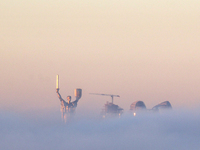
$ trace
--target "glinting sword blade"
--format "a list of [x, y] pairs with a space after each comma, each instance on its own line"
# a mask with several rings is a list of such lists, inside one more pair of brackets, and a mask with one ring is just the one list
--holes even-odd
[[56, 89], [59, 89], [59, 75], [57, 75], [56, 78]]

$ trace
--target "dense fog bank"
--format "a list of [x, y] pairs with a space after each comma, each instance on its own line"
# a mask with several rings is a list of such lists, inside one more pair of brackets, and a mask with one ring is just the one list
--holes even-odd
[[68, 122], [66, 124], [61, 121], [59, 112], [53, 113], [43, 113], [35, 115], [25, 114], [6, 112], [0, 112], [0, 122], [1, 120], [0, 129], [0, 149], [4, 149], [27, 150], [25, 149], [33, 150], [37, 149], [40, 150], [47, 149], [51, 150], [58, 149], [99, 149], [104, 149], [108, 150], [113, 149], [138, 149], [142, 150], [151, 149], [153, 150], [158, 149], [184, 150], [193, 149], [195, 150], [200, 149], [200, 131], [199, 127], [200, 121], [199, 110], [190, 111], [192, 110], [185, 111], [177, 110], [155, 114], [144, 114], [134, 117], [130, 114], [126, 113], [119, 118], [102, 119], [96, 114], [89, 115], [83, 114], [77, 114]]

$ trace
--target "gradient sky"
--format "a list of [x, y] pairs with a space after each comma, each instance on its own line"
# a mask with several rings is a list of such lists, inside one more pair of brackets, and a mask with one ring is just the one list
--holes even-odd
[[68, 95], [72, 95], [75, 88], [83, 88], [83, 96], [78, 105], [78, 109], [100, 110], [105, 102], [110, 100], [110, 97], [105, 97], [89, 95], [88, 93], [98, 93], [119, 94], [121, 98], [116, 98], [114, 102], [126, 110], [128, 110], [131, 103], [137, 100], [143, 100], [148, 109], [159, 103], [166, 100], [170, 101], [173, 107], [192, 107], [200, 105], [200, 25], [200, 0], [111, 0], [107, 1], [103, 0], [39, 0], [32, 1], [28, 0], [0, 0], [0, 70], [1, 74], [0, 83], [0, 109], [24, 111], [35, 109], [48, 109], [55, 110], [59, 109], [60, 104], [55, 91], [55, 84], [56, 74], [60, 74], [60, 91], [64, 99]]

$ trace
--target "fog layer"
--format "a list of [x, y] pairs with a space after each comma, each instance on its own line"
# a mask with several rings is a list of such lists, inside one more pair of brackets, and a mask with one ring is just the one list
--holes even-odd
[[119, 118], [102, 119], [98, 118], [98, 114], [89, 115], [83, 114], [76, 114], [75, 117], [65, 124], [61, 121], [59, 112], [53, 113], [42, 113], [36, 116], [30, 114], [34, 112], [25, 115], [7, 112], [1, 112], [0, 115], [0, 149], [31, 150], [36, 150], [34, 149], [42, 150], [46, 149], [51, 150], [59, 149], [61, 150], [68, 149], [79, 150], [77, 149], [98, 150], [103, 149], [107, 150], [136, 149], [145, 150], [149, 149], [156, 150], [164, 149], [165, 150], [186, 150], [191, 149], [195, 150], [200, 149], [200, 131], [199, 127], [200, 121], [199, 110], [189, 111], [174, 111], [163, 113], [141, 115], [134, 117], [130, 114], [124, 114]]

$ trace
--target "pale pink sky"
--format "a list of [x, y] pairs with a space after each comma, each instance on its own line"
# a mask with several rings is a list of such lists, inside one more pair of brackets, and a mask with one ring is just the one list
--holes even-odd
[[116, 98], [114, 102], [126, 110], [128, 110], [131, 103], [137, 100], [143, 100], [148, 108], [150, 108], [162, 101], [169, 100], [174, 107], [200, 106], [200, 8], [200, 0], [142, 0], [111, 0], [107, 1], [97, 0], [63, 0], [57, 1], [37, 0], [33, 1], [21, 0], [16, 1], [12, 0], [0, 1], [0, 68], [1, 74], [0, 83], [0, 109], [14, 109], [18, 110], [41, 109], [59, 109], [59, 101], [55, 92], [55, 84], [56, 74], [60, 74], [60, 92], [64, 98], [68, 95], [72, 95], [75, 88], [83, 88], [83, 96], [78, 105], [78, 109], [92, 109], [87, 104], [93, 105], [95, 109], [101, 109], [104, 103], [111, 99], [107, 97], [93, 96], [88, 94], [89, 92], [101, 93], [119, 94], [121, 98]]

